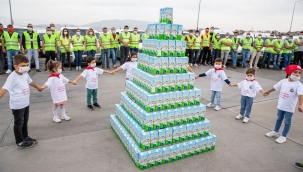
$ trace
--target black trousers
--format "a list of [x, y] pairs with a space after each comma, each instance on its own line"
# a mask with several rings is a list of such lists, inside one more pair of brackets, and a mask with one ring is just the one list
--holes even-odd
[[[295, 53], [294, 51], [294, 62], [295, 64], [299, 64], [300, 59], [299, 58], [298, 56], [299, 54], [297, 50]], [[301, 61], [301, 63], [302, 63], [302, 62]]]
[[0, 70], [4, 70], [5, 64], [6, 54], [2, 52], [2, 46], [0, 46]]
[[[296, 52], [297, 54], [298, 61], [300, 61], [301, 68], [303, 68], [303, 51], [298, 51]], [[297, 62], [297, 64], [298, 64], [298, 63]]]
[[46, 69], [46, 65], [50, 59], [54, 61], [56, 57], [55, 51], [46, 51], [45, 58], [46, 56], [45, 67]]
[[193, 56], [194, 50], [192, 49], [186, 49], [186, 54], [189, 58], [189, 62], [187, 62], [193, 64]]
[[[211, 52], [209, 48], [210, 47], [203, 47], [203, 48], [200, 54], [199, 62], [201, 62], [201, 57], [202, 59], [202, 64], [206, 63], [206, 64], [210, 62]], [[203, 59], [202, 57], [203, 55]]]
[[12, 112], [14, 116], [14, 132], [16, 143], [17, 144], [24, 141], [24, 139], [28, 137], [28, 128], [29, 110], [29, 106], [26, 107], [21, 109], [12, 109]]
[[121, 46], [120, 49], [121, 55], [120, 59], [120, 63], [121, 65], [125, 63], [125, 62], [128, 57], [130, 51], [130, 47]]
[[62, 63], [62, 67], [64, 67], [65, 61], [66, 59], [68, 63], [68, 67], [71, 68], [71, 61], [70, 56], [70, 52], [65, 52], [67, 53], [61, 53]]

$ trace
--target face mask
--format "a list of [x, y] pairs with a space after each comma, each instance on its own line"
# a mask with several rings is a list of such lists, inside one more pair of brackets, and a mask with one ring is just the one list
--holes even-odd
[[131, 60], [132, 62], [137, 61], [137, 58], [132, 58]]
[[251, 81], [255, 79], [254, 77], [246, 77], [247, 80]]
[[58, 69], [57, 74], [61, 74], [62, 73], [62, 69]]
[[217, 39], [221, 38], [219, 37], [221, 36], [216, 36]]
[[112, 30], [112, 33], [116, 33], [116, 30]]
[[52, 30], [55, 30], [55, 27], [51, 27]]
[[296, 81], [300, 80], [300, 77], [299, 77], [292, 75], [290, 77], [292, 81]]
[[3, 31], [3, 28], [0, 28], [0, 31]]
[[64, 32], [64, 35], [67, 35], [68, 33], [69, 32]]
[[299, 38], [303, 38], [303, 35], [299, 35]]
[[94, 34], [92, 33], [94, 32], [89, 32], [90, 35]]
[[230, 37], [226, 35], [225, 37], [228, 38]]
[[271, 39], [275, 38], [273, 37], [275, 36], [270, 36]]
[[14, 32], [14, 28], [8, 28], [9, 33], [10, 32]]
[[96, 68], [96, 63], [92, 63], [91, 65], [90, 63], [90, 67], [94, 68], [95, 66]]
[[47, 31], [47, 34], [50, 35], [52, 34], [52, 31]]
[[125, 32], [128, 32], [128, 29], [124, 29]]
[[213, 33], [214, 30], [210, 30], [210, 33]]
[[189, 33], [190, 36], [193, 36], [193, 33]]
[[77, 34], [79, 37], [80, 33], [81, 32], [76, 32], [76, 36]]
[[19, 68], [18, 72], [24, 74], [22, 73], [27, 73], [29, 71], [29, 67], [19, 67]]
[[199, 37], [200, 35], [199, 34], [195, 34], [195, 36]]
[[134, 31], [135, 35], [137, 32], [138, 31]]
[[32, 31], [33, 29], [34, 28], [28, 27], [28, 31]]
[[250, 38], [250, 35], [246, 35], [246, 38]]
[[259, 36], [257, 37], [260, 39], [263, 37]]
[[210, 32], [208, 31], [210, 30], [205, 30], [206, 33]]
[[214, 65], [214, 67], [218, 69], [219, 68], [221, 68], [221, 65]]

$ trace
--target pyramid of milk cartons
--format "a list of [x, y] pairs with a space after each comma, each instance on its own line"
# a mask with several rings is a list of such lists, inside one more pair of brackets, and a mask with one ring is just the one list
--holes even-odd
[[148, 25], [149, 39], [143, 40], [143, 53], [138, 55], [138, 68], [133, 69], [134, 80], [126, 82], [126, 92], [121, 92], [121, 103], [116, 105], [116, 111], [115, 115], [111, 115], [110, 122], [112, 128], [138, 168], [144, 169], [179, 160], [215, 149], [216, 136], [210, 133], [210, 121], [205, 118], [206, 106], [200, 103], [202, 90], [194, 88], [195, 80], [195, 75], [188, 72], [188, 57], [185, 57], [186, 42], [181, 41], [182, 25], [173, 24], [173, 8], [164, 8], [160, 10], [161, 15], [159, 24], [152, 24]]

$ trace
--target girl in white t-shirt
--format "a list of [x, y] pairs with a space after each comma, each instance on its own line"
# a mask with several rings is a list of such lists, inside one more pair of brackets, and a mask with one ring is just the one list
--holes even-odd
[[[49, 88], [54, 105], [53, 106], [53, 121], [57, 123], [61, 122], [62, 118], [63, 119], [67, 121], [70, 120], [70, 117], [66, 116], [64, 104], [67, 102], [67, 97], [66, 93], [65, 84], [70, 83], [77, 85], [72, 81], [71, 81], [66, 78], [61, 74], [62, 70], [62, 66], [59, 62], [50, 60], [47, 64], [47, 69], [48, 69], [50, 73], [49, 77], [47, 81], [42, 87], [42, 89]], [[61, 119], [57, 115], [57, 109], [60, 105], [61, 113]]]
[[131, 53], [124, 64], [111, 72], [113, 74], [114, 74], [119, 71], [127, 69], [126, 70], [126, 79], [129, 80], [133, 80], [133, 75], [132, 70], [133, 68], [137, 68], [137, 53], [133, 52], [131, 52]]
[[[303, 112], [303, 88], [302, 84], [299, 80], [301, 75], [302, 69], [299, 65], [290, 65], [284, 70], [287, 74], [287, 78], [280, 81], [272, 88], [264, 94], [267, 95], [276, 90], [280, 92], [277, 109], [278, 108], [277, 118], [274, 131], [273, 131], [266, 133], [267, 138], [268, 137], [278, 137], [276, 140], [277, 143], [282, 143], [286, 142], [286, 137], [289, 131], [291, 126], [291, 123], [292, 117], [299, 97], [299, 105], [298, 110], [299, 112]], [[284, 129], [281, 136], [279, 133], [278, 133], [284, 118]]]
[[[256, 93], [261, 92], [264, 96], [265, 94], [265, 93], [258, 82], [255, 79], [255, 69], [251, 68], [248, 68], [246, 72], [246, 79], [236, 84], [231, 84], [231, 86], [238, 86], [239, 89], [241, 89], [241, 105], [240, 114], [237, 116], [236, 117], [237, 120], [241, 119], [244, 117], [243, 123], [247, 123], [249, 121], [250, 117], [251, 109], [253, 104], [253, 100], [256, 95]], [[244, 116], [245, 113], [245, 118]]]

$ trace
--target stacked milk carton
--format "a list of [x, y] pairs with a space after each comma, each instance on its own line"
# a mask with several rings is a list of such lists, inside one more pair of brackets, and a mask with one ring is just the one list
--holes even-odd
[[[126, 82], [126, 91], [120, 94], [121, 103], [115, 105], [115, 115], [111, 115], [110, 121], [112, 129], [116, 134], [138, 168], [144, 169], [179, 160], [215, 149], [216, 136], [210, 133], [210, 121], [206, 119], [205, 115], [206, 107], [200, 101], [202, 94], [202, 90], [195, 88], [195, 75], [188, 72], [188, 58], [184, 57], [185, 53], [185, 43], [178, 38], [179, 29], [182, 25], [173, 24], [173, 8], [164, 8], [160, 10], [160, 23], [148, 25], [150, 39], [144, 40], [144, 52], [138, 55], [138, 68], [133, 70], [134, 80]], [[167, 47], [167, 51], [163, 49], [161, 47]], [[180, 51], [176, 49], [179, 45]]]

